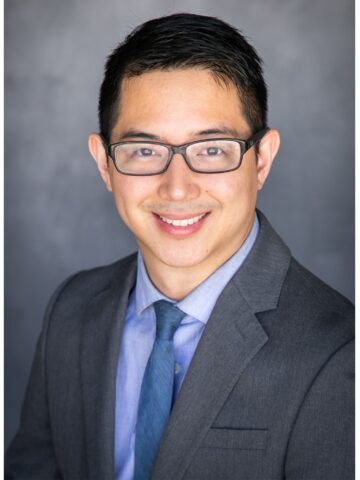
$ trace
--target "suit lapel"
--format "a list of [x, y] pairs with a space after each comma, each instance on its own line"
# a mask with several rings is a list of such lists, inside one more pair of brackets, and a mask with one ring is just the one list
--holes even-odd
[[256, 317], [255, 313], [276, 308], [281, 290], [290, 261], [290, 252], [271, 227], [264, 216], [258, 211], [260, 223], [260, 232], [255, 245], [242, 266], [221, 294], [202, 336], [186, 376], [161, 443], [151, 480], [163, 480], [167, 479], [178, 480], [182, 478], [200, 444], [237, 381], [248, 364], [267, 341], [268, 337]]
[[88, 462], [89, 479], [97, 480], [101, 479], [106, 480], [114, 478], [114, 435], [115, 413], [116, 374], [121, 334], [129, 294], [135, 282], [136, 266], [135, 257], [131, 257], [121, 264], [121, 268], [114, 277], [112, 283], [104, 290], [99, 293], [89, 304], [85, 312], [83, 322], [84, 326], [82, 336], [81, 361], [81, 374], [84, 406], [85, 438]]

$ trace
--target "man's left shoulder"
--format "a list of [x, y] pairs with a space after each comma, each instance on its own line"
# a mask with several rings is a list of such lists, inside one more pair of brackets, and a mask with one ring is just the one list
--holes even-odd
[[290, 278], [299, 287], [301, 284], [301, 289], [299, 293], [305, 294], [307, 293], [314, 303], [314, 305], [323, 308], [332, 309], [341, 313], [354, 313], [354, 305], [344, 296], [307, 269], [292, 257], [291, 259], [287, 278]]
[[280, 298], [279, 307], [282, 306], [292, 311], [297, 320], [302, 320], [304, 331], [317, 331], [319, 335], [329, 334], [350, 339], [354, 336], [354, 305], [344, 296], [323, 281], [304, 267], [296, 259], [291, 258], [289, 268], [284, 283]]

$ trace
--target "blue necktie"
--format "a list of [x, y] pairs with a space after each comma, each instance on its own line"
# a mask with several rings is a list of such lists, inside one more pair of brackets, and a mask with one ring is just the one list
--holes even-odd
[[142, 383], [138, 411], [138, 415], [136, 427], [134, 480], [149, 480], [162, 435], [168, 421], [172, 405], [175, 367], [175, 358], [173, 340], [174, 334], [185, 314], [175, 306], [169, 302], [162, 300], [154, 303], [156, 318], [156, 336], [153, 348], [146, 367]]

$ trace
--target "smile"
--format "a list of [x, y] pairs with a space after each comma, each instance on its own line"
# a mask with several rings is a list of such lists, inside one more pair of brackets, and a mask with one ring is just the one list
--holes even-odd
[[171, 225], [179, 227], [184, 227], [195, 224], [205, 217], [206, 213], [193, 217], [185, 219], [170, 219], [159, 215], [159, 217], [163, 222], [168, 224]]

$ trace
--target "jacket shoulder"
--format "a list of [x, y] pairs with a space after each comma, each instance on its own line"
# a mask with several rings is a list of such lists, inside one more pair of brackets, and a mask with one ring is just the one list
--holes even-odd
[[86, 303], [91, 299], [97, 296], [115, 282], [121, 285], [121, 282], [126, 280], [129, 275], [133, 274], [136, 269], [137, 254], [134, 253], [111, 264], [77, 272], [63, 281], [55, 291], [52, 296], [47, 307], [47, 314], [50, 314], [51, 312], [59, 302], [75, 306], [81, 304]]
[[303, 283], [305, 288], [311, 292], [315, 302], [320, 306], [324, 306], [340, 313], [354, 313], [354, 306], [351, 301], [326, 283], [299, 263], [296, 259], [292, 258], [291, 263], [290, 261], [289, 275], [296, 277]]
[[302, 332], [306, 337], [311, 331], [315, 338], [325, 340], [326, 336], [337, 337], [339, 342], [341, 338], [344, 342], [351, 340], [354, 335], [354, 305], [345, 297], [308, 270], [292, 257], [281, 294], [279, 305], [280, 309], [284, 308], [287, 312], [291, 311], [292, 315], [292, 320]]

